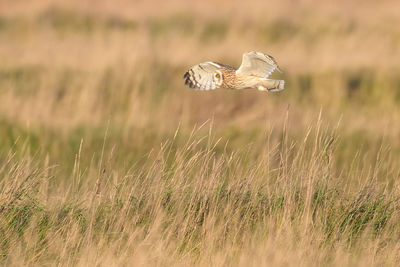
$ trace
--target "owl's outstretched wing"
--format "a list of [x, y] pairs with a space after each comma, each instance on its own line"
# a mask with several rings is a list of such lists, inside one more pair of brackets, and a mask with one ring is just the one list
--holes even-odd
[[185, 80], [185, 85], [189, 85], [188, 86], [193, 89], [206, 90], [213, 90], [220, 87], [223, 81], [223, 76], [221, 70], [220, 72], [221, 65], [217, 63], [211, 62], [205, 62], [194, 66], [185, 73], [183, 77]]
[[240, 67], [235, 73], [240, 74], [254, 76], [262, 78], [266, 78], [276, 69], [281, 72], [280, 68], [273, 57], [263, 53], [259, 52], [248, 52], [243, 54], [242, 62]]

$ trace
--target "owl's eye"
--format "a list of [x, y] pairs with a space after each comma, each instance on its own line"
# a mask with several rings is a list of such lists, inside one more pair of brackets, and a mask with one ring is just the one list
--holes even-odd
[[215, 76], [218, 80], [220, 78], [220, 74], [217, 73]]

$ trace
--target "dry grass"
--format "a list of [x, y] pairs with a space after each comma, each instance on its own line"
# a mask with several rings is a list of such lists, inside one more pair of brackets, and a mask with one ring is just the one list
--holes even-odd
[[[393, 26], [400, 22], [400, 5], [395, 1], [386, 1], [378, 5], [371, 1], [323, 4], [316, 1], [273, 1], [267, 5], [262, 0], [247, 4], [237, 1], [160, 2], [150, 1], [54, 1], [41, 0], [32, 2], [6, 1], [0, 3], [0, 234], [0, 260], [3, 265], [123, 266], [396, 266], [399, 261], [400, 127], [399, 29]], [[267, 94], [256, 91], [233, 91], [197, 92], [183, 87], [182, 75], [188, 67], [202, 61], [215, 60], [238, 66], [242, 52], [249, 50], [265, 51], [274, 55], [286, 73], [274, 76], [287, 80], [287, 90], [277, 94]]]

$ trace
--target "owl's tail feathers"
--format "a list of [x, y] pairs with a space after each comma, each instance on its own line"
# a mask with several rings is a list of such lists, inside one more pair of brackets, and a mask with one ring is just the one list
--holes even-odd
[[274, 80], [276, 81], [276, 85], [272, 88], [270, 88], [266, 89], [270, 92], [278, 92], [284, 90], [284, 86], [285, 82], [284, 80]]
[[262, 84], [257, 87], [259, 91], [277, 92], [284, 90], [284, 86], [285, 82], [286, 81], [282, 80], [264, 79]]

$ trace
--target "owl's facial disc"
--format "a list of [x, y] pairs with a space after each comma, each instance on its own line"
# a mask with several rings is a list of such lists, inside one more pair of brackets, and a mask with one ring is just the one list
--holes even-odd
[[221, 71], [217, 70], [215, 74], [214, 75], [214, 80], [215, 82], [219, 87], [222, 83], [223, 79], [223, 75]]

